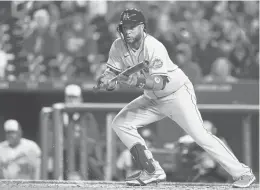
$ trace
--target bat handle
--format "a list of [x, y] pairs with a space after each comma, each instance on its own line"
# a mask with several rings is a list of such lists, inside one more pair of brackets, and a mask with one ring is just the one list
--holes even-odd
[[108, 84], [112, 82], [117, 80], [117, 79], [120, 74], [114, 77], [108, 81]]
[[144, 63], [144, 67], [148, 67], [149, 65], [149, 61], [145, 60]]

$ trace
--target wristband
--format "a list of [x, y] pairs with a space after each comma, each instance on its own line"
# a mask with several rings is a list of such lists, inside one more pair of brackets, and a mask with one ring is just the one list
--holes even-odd
[[156, 77], [146, 78], [141, 77], [137, 78], [137, 81], [135, 86], [138, 88], [149, 90], [162, 90], [164, 88], [167, 81], [165, 82], [164, 78], [162, 78], [159, 76], [154, 76]]

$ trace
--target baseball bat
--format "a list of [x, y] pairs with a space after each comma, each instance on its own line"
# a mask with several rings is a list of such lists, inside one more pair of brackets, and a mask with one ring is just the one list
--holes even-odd
[[[147, 67], [149, 62], [148, 61], [144, 61], [140, 63], [128, 68], [120, 73], [116, 76], [109, 80], [109, 83], [117, 80], [118, 78], [118, 76], [123, 75], [128, 77], [129, 76], [132, 74], [133, 74]], [[95, 86], [94, 85], [93, 90], [94, 92], [98, 91], [100, 88], [100, 84], [99, 84]]]

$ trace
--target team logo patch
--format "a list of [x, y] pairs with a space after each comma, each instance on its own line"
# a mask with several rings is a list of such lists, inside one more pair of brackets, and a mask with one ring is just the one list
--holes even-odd
[[123, 20], [130, 20], [131, 17], [136, 15], [137, 14], [133, 14], [129, 15], [129, 13], [125, 13], [123, 16]]
[[163, 61], [159, 58], [155, 58], [152, 63], [153, 68], [158, 69], [156, 68], [161, 68], [163, 65]]
[[160, 78], [159, 77], [155, 77], [154, 80], [156, 83], [160, 83]]

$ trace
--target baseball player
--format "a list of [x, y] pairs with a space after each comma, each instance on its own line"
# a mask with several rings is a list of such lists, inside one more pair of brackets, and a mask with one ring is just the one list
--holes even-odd
[[[117, 86], [124, 85], [129, 87], [143, 89], [144, 93], [124, 107], [117, 115], [112, 122], [112, 127], [121, 140], [127, 147], [130, 151], [135, 161], [139, 164], [140, 172], [126, 178], [127, 185], [146, 185], [150, 183], [157, 183], [166, 179], [166, 174], [147, 147], [144, 140], [137, 131], [138, 128], [159, 120], [165, 117], [168, 117], [175, 121], [181, 127], [206, 151], [231, 175], [235, 181], [233, 187], [248, 187], [255, 181], [255, 177], [250, 168], [239, 161], [229, 149], [217, 137], [213, 135], [204, 128], [202, 118], [197, 106], [196, 97], [193, 86], [189, 79], [178, 66], [173, 63], [170, 58], [164, 45], [146, 32], [146, 25], [144, 16], [141, 11], [134, 9], [127, 9], [121, 13], [118, 29], [120, 37], [114, 41], [111, 47], [107, 64], [107, 68], [97, 81], [102, 89], [111, 90], [116, 89]], [[127, 77], [119, 73], [129, 67], [145, 61], [149, 63], [149, 67]], [[118, 80], [114, 82], [109, 81], [116, 75], [119, 75]]]
[[[87, 132], [88, 136], [87, 141], [88, 147], [87, 151], [88, 153], [88, 161], [89, 179], [96, 179], [103, 180], [104, 176], [102, 170], [101, 160], [96, 154], [96, 150], [99, 150], [100, 147], [97, 146], [96, 142], [99, 137], [98, 136], [99, 132], [97, 124], [93, 114], [91, 113], [86, 113], [86, 121], [88, 124]], [[76, 113], [70, 114], [64, 113], [63, 117], [64, 127], [73, 127], [74, 134], [74, 138], [70, 140], [70, 146], [74, 146], [76, 151], [73, 158], [76, 164], [76, 171], [80, 171], [80, 136], [82, 127], [80, 123], [80, 119], [81, 117], [80, 113]], [[75, 84], [71, 84], [65, 87], [65, 102], [72, 104], [79, 104], [83, 102], [83, 93], [81, 87]], [[75, 179], [79, 177], [77, 172], [73, 171], [72, 173], [68, 173], [66, 177], [71, 179]], [[64, 155], [68, 156], [70, 153], [65, 151]], [[70, 122], [72, 122], [72, 126], [69, 125]], [[67, 162], [64, 167], [67, 168]], [[69, 133], [64, 134], [67, 136]], [[67, 130], [64, 131], [68, 132]], [[66, 145], [69, 146], [69, 144]]]
[[40, 178], [41, 151], [38, 145], [34, 142], [28, 139], [22, 138], [22, 129], [20, 125], [17, 120], [9, 119], [4, 124], [4, 128], [6, 136], [6, 140], [0, 143], [0, 178], [9, 179], [18, 179], [35, 180], [39, 180]]

